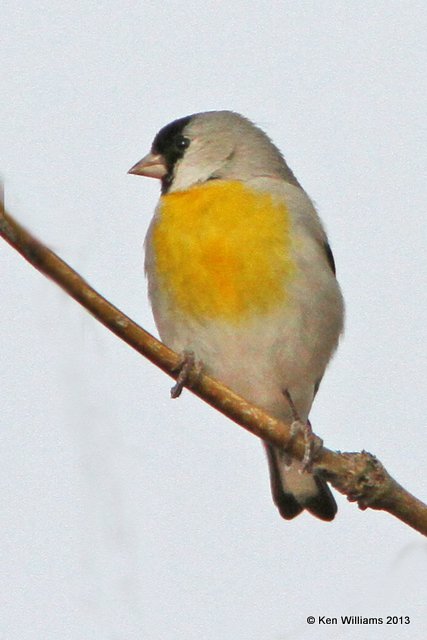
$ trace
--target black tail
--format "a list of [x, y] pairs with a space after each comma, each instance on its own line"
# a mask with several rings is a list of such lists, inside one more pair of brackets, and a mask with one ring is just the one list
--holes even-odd
[[318, 518], [325, 521], [332, 521], [337, 513], [337, 505], [334, 497], [327, 483], [321, 478], [315, 475], [313, 476], [318, 488], [318, 493], [304, 504], [305, 509]]
[[266, 444], [265, 447], [269, 464], [271, 489], [273, 500], [283, 518], [288, 520], [292, 519], [298, 515], [305, 509], [315, 516], [325, 521], [331, 521], [335, 517], [337, 510], [337, 505], [329, 487], [325, 481], [318, 476], [312, 475], [317, 487], [317, 492], [303, 502], [299, 502], [295, 496], [284, 488], [280, 473], [278, 460], [273, 445]]

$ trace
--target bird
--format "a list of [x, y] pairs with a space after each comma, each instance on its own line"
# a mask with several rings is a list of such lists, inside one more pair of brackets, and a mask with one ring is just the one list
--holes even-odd
[[[344, 323], [344, 302], [336, 277], [334, 258], [322, 223], [311, 200], [291, 170], [279, 149], [261, 128], [242, 115], [228, 110], [202, 112], [179, 118], [162, 127], [154, 138], [150, 152], [129, 170], [131, 174], [159, 179], [161, 187], [160, 198], [145, 238], [145, 271], [153, 314], [162, 342], [180, 354], [190, 354], [202, 367], [204, 372], [217, 378], [232, 390], [278, 419], [309, 425], [309, 413], [326, 368], [337, 347]], [[264, 442], [269, 467], [272, 498], [282, 518], [290, 520], [305, 510], [324, 521], [332, 521], [337, 511], [336, 501], [324, 479], [276, 446]]]

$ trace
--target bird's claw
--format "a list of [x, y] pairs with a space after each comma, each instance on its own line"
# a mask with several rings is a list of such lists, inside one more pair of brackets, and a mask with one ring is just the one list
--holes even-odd
[[196, 362], [194, 354], [192, 351], [184, 351], [181, 361], [177, 368], [178, 374], [176, 382], [171, 389], [170, 393], [172, 399], [178, 398], [181, 394], [184, 387], [187, 386], [191, 386], [200, 375], [202, 371], [202, 366], [200, 362]]
[[300, 432], [303, 435], [305, 448], [302, 460], [301, 473], [307, 472], [308, 473], [312, 472], [313, 464], [319, 452], [323, 446], [323, 440], [313, 433], [310, 421], [308, 420], [304, 423], [300, 418], [291, 396], [288, 390], [284, 390], [283, 394], [288, 401], [291, 409], [293, 420], [291, 427], [291, 439], [295, 438]]
[[312, 472], [314, 462], [319, 452], [323, 446], [323, 440], [313, 433], [310, 421], [305, 423], [300, 420], [294, 420], [291, 426], [291, 438], [295, 438], [298, 434], [302, 433], [304, 440], [304, 454], [302, 460], [301, 473], [305, 472], [309, 473]]

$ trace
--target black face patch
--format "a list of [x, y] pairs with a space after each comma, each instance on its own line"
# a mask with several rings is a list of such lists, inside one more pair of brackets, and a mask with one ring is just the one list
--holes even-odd
[[167, 193], [173, 180], [173, 172], [176, 162], [183, 157], [186, 149], [189, 145], [189, 140], [183, 135], [183, 131], [190, 121], [193, 116], [188, 116], [176, 120], [163, 127], [157, 134], [152, 145], [152, 152], [156, 154], [161, 154], [165, 161], [167, 169], [167, 173], [162, 180], [162, 194]]

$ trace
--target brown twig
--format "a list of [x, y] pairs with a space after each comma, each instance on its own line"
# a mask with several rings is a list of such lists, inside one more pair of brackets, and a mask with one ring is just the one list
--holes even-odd
[[[170, 376], [175, 379], [179, 376], [182, 358], [153, 337], [99, 294], [78, 274], [54, 253], [36, 239], [10, 216], [0, 204], [0, 235], [38, 270], [53, 280], [109, 329]], [[337, 453], [323, 447], [316, 456], [314, 468], [339, 491], [347, 496], [350, 501], [357, 501], [361, 509], [369, 508], [387, 511], [421, 533], [427, 536], [427, 506], [401, 487], [387, 472], [378, 460], [369, 453]], [[219, 382], [200, 372], [192, 382], [191, 391], [238, 424], [260, 438], [287, 450], [293, 456], [303, 460], [305, 449], [304, 435], [292, 436], [291, 426], [274, 418], [261, 409], [249, 403]]]

